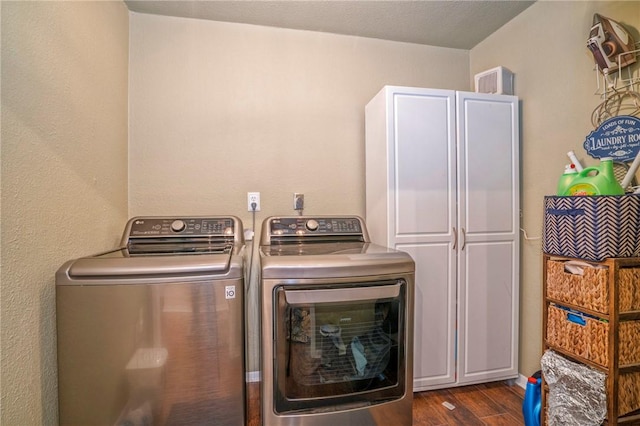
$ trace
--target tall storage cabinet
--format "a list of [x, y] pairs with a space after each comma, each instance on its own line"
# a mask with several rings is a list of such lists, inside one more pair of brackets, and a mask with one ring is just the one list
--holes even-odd
[[416, 263], [415, 329], [414, 343], [414, 391], [420, 391], [517, 377], [519, 289], [519, 130], [518, 101], [516, 97], [431, 89], [386, 86], [366, 105], [366, 216], [368, 229], [373, 242], [410, 253]]

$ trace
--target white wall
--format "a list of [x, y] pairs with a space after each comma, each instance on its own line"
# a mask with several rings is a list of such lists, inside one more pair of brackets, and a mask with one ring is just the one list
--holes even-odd
[[[364, 214], [364, 105], [386, 84], [469, 90], [468, 51], [319, 33], [132, 13], [130, 20], [130, 116], [129, 215], [162, 214], [232, 214], [240, 216], [246, 228], [251, 228], [251, 217], [247, 210], [247, 191], [261, 191], [262, 210], [256, 214], [256, 227], [268, 216], [293, 214], [293, 192], [305, 193], [306, 214]], [[249, 297], [250, 370], [257, 370], [257, 301], [254, 282]]]
[[[516, 93], [521, 99], [522, 223], [529, 237], [541, 237], [543, 221], [543, 196], [554, 195], [557, 181], [569, 160], [565, 154], [573, 149], [585, 165], [596, 165], [598, 161], [588, 156], [582, 145], [587, 135], [594, 129], [591, 123], [591, 113], [601, 100], [596, 93], [597, 85], [593, 58], [586, 45], [594, 13], [599, 13], [621, 23], [630, 30], [635, 40], [640, 42], [640, 1], [597, 2], [555, 1], [538, 1], [518, 16], [470, 51], [471, 74], [502, 65], [514, 72]], [[520, 373], [528, 376], [538, 370], [542, 347], [542, 269], [541, 240], [523, 240], [522, 249]], [[638, 63], [633, 67], [638, 77]]]
[[2, 159], [1, 282], [1, 425], [57, 425], [57, 393], [55, 295], [54, 273], [63, 262], [72, 258], [112, 248], [116, 243], [127, 219], [127, 102], [128, 12], [123, 2], [1, 2], [2, 53], [1, 98], [2, 104], [1, 155]]

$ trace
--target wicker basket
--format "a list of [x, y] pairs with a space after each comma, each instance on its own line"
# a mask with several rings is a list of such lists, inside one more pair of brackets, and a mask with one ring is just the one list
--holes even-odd
[[619, 354], [619, 365], [622, 366], [636, 364], [640, 363], [640, 321], [627, 321], [619, 323], [619, 346], [618, 350]]
[[568, 311], [560, 308], [554, 305], [549, 305], [548, 311], [547, 328], [547, 340], [550, 345], [563, 349], [570, 353], [592, 361], [598, 364], [606, 367], [608, 364], [608, 343], [607, 334], [609, 330], [609, 323], [588, 317], [583, 317], [584, 325], [579, 324], [569, 320], [568, 315]]
[[[564, 267], [565, 261], [548, 260], [547, 267], [547, 297], [557, 301], [566, 303], [605, 314], [609, 314], [609, 288], [608, 284], [609, 268], [585, 268], [583, 276], [565, 272]], [[618, 280], [619, 298], [619, 311], [624, 312], [640, 310], [640, 293], [637, 289], [640, 281], [640, 268], [620, 268]]]
[[640, 293], [639, 289], [640, 277], [640, 268], [621, 268], [619, 271], [618, 283], [619, 289], [619, 308], [620, 312], [624, 312], [640, 310]]
[[634, 372], [632, 373], [622, 373], [619, 375], [618, 396], [618, 415], [621, 416], [634, 411], [640, 408], [640, 372]]
[[[609, 323], [595, 318], [577, 315], [584, 325], [571, 321], [569, 317], [570, 312], [555, 305], [549, 305], [547, 323], [547, 342], [551, 345], [605, 367], [609, 367], [608, 350], [608, 341]], [[627, 321], [619, 323], [619, 367], [640, 363], [640, 321]]]
[[608, 278], [609, 272], [608, 268], [585, 268], [583, 275], [578, 275], [565, 272], [564, 268], [565, 262], [561, 261], [549, 260], [547, 264], [547, 297], [551, 298], [558, 301], [570, 304], [606, 314], [608, 313], [609, 307]]

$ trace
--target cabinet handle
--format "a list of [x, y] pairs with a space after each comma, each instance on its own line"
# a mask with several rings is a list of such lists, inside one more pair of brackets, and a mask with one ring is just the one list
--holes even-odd
[[466, 245], [466, 236], [465, 229], [463, 228], [461, 228], [462, 236], [462, 244], [461, 251], [463, 251], [465, 249]]
[[452, 229], [454, 236], [454, 242], [452, 248], [452, 250], [456, 250], [457, 244], [458, 235], [457, 234], [457, 230], [454, 226]]

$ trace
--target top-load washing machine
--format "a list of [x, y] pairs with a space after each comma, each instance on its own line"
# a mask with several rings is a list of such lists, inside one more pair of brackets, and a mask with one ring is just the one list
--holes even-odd
[[371, 244], [363, 220], [356, 216], [292, 216], [288, 217], [270, 217], [263, 222], [260, 248], [262, 419], [265, 425], [412, 425], [413, 354], [413, 303], [415, 264], [407, 253]]
[[136, 217], [127, 222], [120, 249], [67, 262], [58, 270], [56, 278], [59, 414], [60, 425], [187, 425], [192, 424], [243, 425], [246, 418], [244, 312], [244, 239], [241, 221], [232, 215], [206, 217]]

